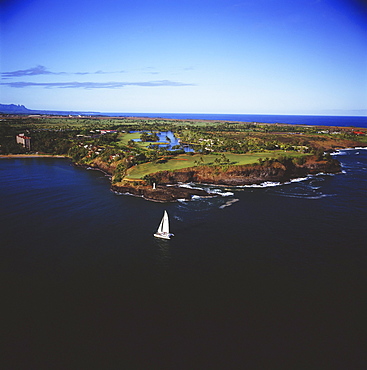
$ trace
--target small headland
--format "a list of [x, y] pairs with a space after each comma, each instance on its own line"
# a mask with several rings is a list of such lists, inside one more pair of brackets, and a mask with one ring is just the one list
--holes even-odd
[[[213, 195], [201, 189], [196, 189], [181, 187], [177, 184], [170, 184], [171, 186], [167, 184], [159, 184], [154, 187], [146, 181], [137, 179], [133, 181], [124, 180], [118, 184], [111, 183], [111, 190], [117, 193], [131, 195], [143, 198], [147, 200], [159, 202], [173, 202], [179, 200], [191, 200], [193, 196], [204, 197], [213, 197]], [[90, 168], [101, 171], [112, 179], [113, 173], [115, 169], [114, 166], [110, 166], [104, 162], [99, 161], [95, 161], [87, 165], [78, 165], [86, 168]]]
[[163, 171], [149, 175], [149, 184], [153, 183], [160, 184], [154, 187], [143, 181], [130, 183], [126, 181], [122, 184], [112, 184], [112, 190], [120, 193], [140, 196], [148, 200], [163, 202], [177, 201], [179, 199], [191, 200], [193, 196], [210, 197], [214, 195], [201, 189], [194, 189], [180, 186], [179, 184], [186, 183], [209, 184], [223, 186], [240, 186], [258, 184], [266, 182], [275, 182], [284, 183], [296, 178], [301, 178], [306, 176], [321, 173], [337, 173], [341, 171], [341, 167], [339, 161], [331, 157], [321, 160], [314, 156], [309, 156], [303, 164], [298, 164], [290, 159], [280, 162], [276, 160], [269, 160], [262, 164], [257, 164], [237, 166], [201, 166], [188, 168], [172, 171]]
[[341, 169], [339, 161], [331, 157], [324, 160], [318, 160], [314, 155], [306, 158], [304, 163], [298, 164], [291, 159], [287, 159], [282, 161], [274, 160], [270, 160], [266, 161], [262, 164], [236, 165], [230, 166], [201, 166], [172, 171], [164, 171], [150, 175], [150, 181], [162, 184], [190, 183], [188, 182], [207, 184], [233, 186], [240, 186], [258, 184], [266, 182], [278, 182], [282, 183], [290, 181], [292, 179], [304, 177], [310, 175], [321, 173], [338, 173]]

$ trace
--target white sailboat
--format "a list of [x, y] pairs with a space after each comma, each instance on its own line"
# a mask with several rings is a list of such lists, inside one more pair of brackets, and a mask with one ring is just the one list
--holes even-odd
[[174, 236], [174, 234], [170, 233], [169, 230], [169, 220], [168, 215], [166, 211], [164, 211], [164, 214], [161, 221], [157, 231], [154, 235], [155, 237], [160, 238], [166, 239], [170, 239], [171, 236]]

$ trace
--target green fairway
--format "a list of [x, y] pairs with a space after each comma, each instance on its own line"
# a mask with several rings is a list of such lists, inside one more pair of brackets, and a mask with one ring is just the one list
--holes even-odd
[[[205, 165], [213, 165], [215, 160], [221, 156], [212, 154], [206, 155], [196, 154], [194, 155], [182, 154], [164, 163], [154, 163], [152, 162], [140, 164], [129, 169], [125, 178], [129, 180], [137, 179], [141, 179], [146, 175], [161, 171], [170, 171], [197, 166], [198, 161]], [[272, 158], [282, 155], [289, 155], [296, 156], [301, 154], [294, 152], [286, 152], [279, 150], [275, 151], [271, 151], [254, 153], [239, 154], [227, 153], [223, 153], [232, 165], [243, 165], [257, 163], [259, 159]], [[202, 157], [203, 162], [200, 161]]]
[[137, 132], [135, 133], [126, 133], [120, 134], [118, 138], [122, 145], [127, 145], [130, 140], [140, 139], [141, 132]]
[[[119, 135], [119, 142], [122, 145], [126, 146], [130, 140], [133, 140], [140, 139], [141, 133], [142, 132], [137, 132], [135, 133], [124, 133]], [[166, 145], [169, 143], [165, 142], [148, 142], [136, 141], [135, 144], [136, 144], [140, 147], [144, 148], [148, 148], [151, 145]]]
[[[119, 135], [119, 143], [124, 146], [128, 145], [128, 143], [131, 139], [132, 140], [140, 139], [141, 133], [142, 132], [138, 132], [134, 133], [126, 133]], [[145, 142], [137, 141], [139, 142], [135, 142], [139, 147], [143, 148], [147, 148], [151, 143], [149, 142]]]

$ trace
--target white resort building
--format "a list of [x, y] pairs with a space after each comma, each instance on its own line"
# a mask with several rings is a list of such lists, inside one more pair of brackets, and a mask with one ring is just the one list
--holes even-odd
[[16, 141], [19, 145], [20, 144], [27, 149], [30, 150], [31, 146], [31, 138], [24, 135], [26, 134], [23, 133], [16, 136]]

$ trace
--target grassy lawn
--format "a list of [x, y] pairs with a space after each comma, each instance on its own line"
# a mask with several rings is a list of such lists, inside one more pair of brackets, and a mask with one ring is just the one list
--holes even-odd
[[[120, 143], [123, 145], [128, 145], [128, 143], [131, 139], [132, 140], [140, 139], [141, 133], [139, 132], [135, 133], [126, 133], [120, 134], [118, 138]], [[136, 142], [136, 144], [143, 148], [146, 148], [152, 143], [148, 142]]]
[[[220, 157], [217, 155], [203, 155], [197, 154], [193, 155], [183, 154], [169, 160], [165, 163], [155, 163], [151, 162], [138, 165], [131, 168], [127, 171], [126, 179], [140, 179], [149, 174], [161, 171], [176, 170], [196, 166], [195, 161], [199, 161], [202, 156], [204, 161], [203, 164], [206, 165], [213, 164], [215, 159]], [[287, 155], [298, 156], [302, 154], [295, 152], [285, 152], [280, 150], [278, 151], [271, 151], [255, 153], [238, 154], [228, 153], [224, 153], [232, 165], [242, 165], [254, 163], [257, 163], [260, 158], [262, 159], [274, 157], [281, 155]]]
[[[123, 145], [127, 145], [130, 140], [133, 140], [140, 139], [141, 133], [142, 132], [139, 132], [135, 133], [126, 133], [120, 134], [118, 138], [120, 143]], [[147, 148], [151, 145], [166, 145], [169, 143], [165, 142], [143, 142], [139, 141], [135, 143], [142, 148]]]

